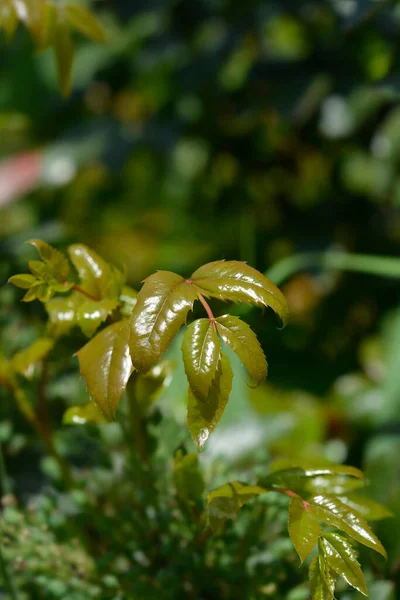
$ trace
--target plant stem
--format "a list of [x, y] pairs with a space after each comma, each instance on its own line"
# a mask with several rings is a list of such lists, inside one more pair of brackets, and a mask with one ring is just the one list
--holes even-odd
[[202, 304], [206, 311], [209, 318], [212, 323], [214, 328], [215, 328], [215, 318], [209, 305], [203, 296], [199, 291], [196, 291], [198, 298]]
[[400, 259], [395, 257], [355, 254], [344, 252], [326, 251], [328, 252], [321, 252], [298, 254], [284, 258], [269, 269], [265, 274], [270, 279], [279, 286], [286, 280], [298, 272], [313, 268], [319, 268], [325, 270], [330, 270], [349, 271], [391, 278], [400, 278]]
[[99, 299], [83, 289], [78, 285], [76, 284], [74, 284], [72, 288], [72, 289], [81, 293], [88, 297], [90, 299], [94, 301], [99, 301]]

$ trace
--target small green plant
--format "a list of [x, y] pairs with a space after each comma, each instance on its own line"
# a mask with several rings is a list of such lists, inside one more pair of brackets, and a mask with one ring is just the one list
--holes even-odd
[[[30, 274], [15, 275], [8, 281], [26, 291], [23, 301], [28, 302], [38, 299], [44, 304], [48, 317], [45, 334], [26, 349], [1, 363], [1, 381], [13, 391], [19, 407], [35, 428], [59, 465], [67, 486], [74, 487], [76, 483], [68, 465], [56, 449], [48, 422], [43, 422], [39, 406], [35, 409], [24, 394], [19, 383], [19, 377], [29, 377], [35, 364], [46, 359], [56, 341], [77, 326], [89, 340], [77, 353], [81, 373], [86, 380], [91, 402], [84, 406], [70, 408], [63, 418], [66, 423], [120, 421], [129, 439], [134, 437], [134, 450], [131, 458], [141, 477], [148, 477], [148, 455], [151, 450], [144, 418], [155, 395], [166, 380], [169, 366], [161, 357], [186, 320], [197, 299], [205, 309], [206, 318], [196, 319], [187, 326], [182, 343], [182, 357], [189, 386], [187, 412], [188, 428], [197, 448], [200, 452], [223, 414], [231, 392], [233, 372], [224, 344], [236, 353], [248, 372], [250, 385], [258, 386], [267, 376], [267, 361], [255, 334], [246, 323], [231, 314], [215, 317], [207, 299], [245, 303], [273, 309], [285, 326], [289, 312], [285, 296], [268, 278], [241, 261], [217, 261], [202, 266], [186, 279], [172, 272], [160, 271], [147, 278], [139, 293], [126, 285], [124, 272], [109, 264], [84, 244], [75, 244], [68, 248], [69, 259], [41, 240], [31, 240], [42, 260], [29, 261]], [[180, 502], [192, 512], [196, 534], [194, 544], [202, 544], [210, 535], [222, 535], [227, 520], [233, 520], [243, 505], [266, 494], [282, 495], [289, 498], [288, 519], [289, 536], [302, 562], [309, 561], [310, 588], [313, 600], [333, 600], [337, 575], [366, 596], [367, 590], [354, 545], [356, 541], [386, 557], [385, 550], [366, 521], [391, 516], [385, 508], [355, 491], [366, 484], [363, 474], [354, 467], [339, 465], [280, 464], [280, 468], [252, 483], [232, 481], [208, 492], [204, 502], [205, 484], [196, 454], [179, 451], [175, 454], [174, 471], [175, 485]], [[128, 409], [125, 413], [121, 401], [124, 391]]]

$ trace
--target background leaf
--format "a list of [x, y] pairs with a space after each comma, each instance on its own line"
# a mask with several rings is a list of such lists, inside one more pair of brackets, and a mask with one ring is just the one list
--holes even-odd
[[105, 41], [106, 37], [104, 31], [96, 17], [88, 10], [83, 6], [76, 4], [66, 4], [65, 7], [66, 17], [70, 24], [84, 35], [96, 41], [101, 42]]
[[32, 376], [34, 365], [48, 355], [54, 345], [54, 341], [52, 339], [43, 337], [36, 340], [27, 348], [16, 353], [11, 360], [11, 365], [15, 371], [28, 378]]
[[205, 485], [203, 477], [199, 468], [199, 463], [197, 454], [191, 453], [184, 455], [180, 449], [175, 455], [174, 466], [174, 480], [178, 495], [186, 501], [192, 503], [198, 501], [201, 497], [205, 489]]
[[345, 496], [340, 496], [340, 501], [342, 502], [358, 513], [367, 520], [373, 521], [393, 517], [393, 513], [383, 505], [367, 497], [356, 494], [349, 494]]
[[186, 374], [191, 388], [198, 399], [206, 401], [208, 396], [211, 384], [216, 372], [220, 358], [220, 343], [216, 332], [215, 323], [209, 319], [198, 319], [191, 324], [185, 332], [182, 343], [182, 355]]
[[77, 425], [75, 424], [83, 425], [88, 423], [92, 423], [97, 424], [107, 423], [107, 420], [97, 404], [93, 402], [88, 403], [88, 404], [80, 406], [72, 406], [66, 410], [63, 416], [63, 424], [70, 425]]
[[208, 513], [211, 527], [215, 533], [221, 532], [224, 524], [227, 519], [235, 519], [240, 509], [245, 503], [261, 494], [268, 493], [265, 489], [256, 485], [248, 485], [235, 481], [223, 485], [209, 492], [208, 497]]

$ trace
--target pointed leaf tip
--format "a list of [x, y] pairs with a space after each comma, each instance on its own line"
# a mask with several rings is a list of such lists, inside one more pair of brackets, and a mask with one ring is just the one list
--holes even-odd
[[211, 385], [217, 370], [218, 365], [220, 358], [220, 343], [215, 328], [215, 324], [209, 319], [198, 319], [189, 326], [184, 335], [182, 345], [182, 353], [185, 370], [190, 386], [196, 396], [201, 400], [206, 401], [208, 396]]

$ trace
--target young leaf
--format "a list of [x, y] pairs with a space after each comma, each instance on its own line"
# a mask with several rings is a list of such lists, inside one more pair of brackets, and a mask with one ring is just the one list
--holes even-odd
[[131, 330], [131, 338], [130, 345], [133, 365], [141, 372], [146, 372], [156, 363], [180, 328], [185, 323], [188, 312], [193, 308], [194, 301], [198, 298], [193, 287], [177, 274], [166, 271], [159, 271], [146, 279], [142, 288], [138, 294], [136, 304], [133, 309], [130, 320]]
[[53, 347], [54, 343], [52, 339], [43, 337], [36, 340], [27, 348], [16, 353], [11, 360], [11, 365], [14, 370], [27, 378], [32, 376], [35, 363], [47, 356], [50, 351]]
[[346, 492], [365, 485], [365, 478], [362, 472], [355, 468], [344, 465], [329, 465], [328, 467], [314, 468], [308, 468], [296, 467], [275, 471], [262, 480], [262, 484], [266, 487], [274, 487], [290, 489], [298, 493], [308, 492], [313, 494], [326, 493], [338, 494]]
[[174, 466], [174, 479], [178, 495], [186, 501], [190, 503], [195, 502], [202, 497], [205, 487], [204, 480], [199, 467], [199, 463], [197, 454], [191, 453], [184, 455], [180, 449], [175, 455]]
[[85, 377], [91, 398], [96, 402], [106, 417], [111, 421], [114, 417], [117, 405], [132, 372], [132, 363], [129, 351], [129, 344], [130, 330], [128, 320], [123, 320], [107, 327], [86, 344], [77, 354], [80, 365], [80, 373]]
[[320, 541], [320, 545], [325, 557], [326, 561], [332, 570], [336, 572], [339, 576], [343, 577], [348, 584], [362, 593], [367, 596], [368, 592], [362, 571], [359, 565], [355, 551], [352, 545], [343, 537], [335, 533], [327, 533]]
[[77, 307], [76, 312], [77, 322], [82, 331], [87, 337], [91, 337], [99, 327], [115, 309], [118, 305], [118, 301], [114, 299], [105, 299], [98, 301], [92, 300], [83, 296], [83, 301]]
[[325, 562], [323, 554], [317, 554], [310, 563], [309, 572], [310, 588], [312, 600], [331, 600], [334, 598], [335, 580], [336, 579], [334, 573]]
[[107, 420], [104, 416], [97, 404], [91, 402], [87, 404], [82, 406], [72, 406], [64, 413], [62, 422], [67, 425], [76, 424], [82, 425], [89, 423], [100, 424], [107, 423]]
[[15, 6], [11, 0], [6, 0], [0, 4], [0, 30], [4, 30], [6, 36], [9, 42], [13, 37], [18, 25], [18, 15]]
[[299, 497], [292, 497], [289, 508], [288, 523], [289, 536], [302, 562], [306, 559], [316, 545], [321, 534], [321, 529], [319, 524], [309, 509], [307, 504]]
[[280, 290], [260, 272], [243, 262], [237, 261], [215, 261], [202, 266], [191, 275], [191, 281], [199, 287], [203, 295], [236, 302], [242, 302], [270, 307], [278, 314], [284, 326], [287, 322], [289, 311], [286, 299]]
[[268, 371], [268, 365], [263, 351], [256, 336], [249, 326], [237, 317], [229, 315], [225, 315], [216, 319], [217, 330], [225, 343], [236, 353], [254, 381], [257, 386], [266, 378]]
[[224, 485], [211, 491], [208, 495], [208, 513], [211, 527], [214, 533], [220, 533], [226, 520], [229, 519], [235, 519], [240, 509], [245, 503], [261, 494], [267, 493], [267, 490], [258, 486], [247, 485], [237, 481], [225, 484]]
[[313, 514], [318, 520], [322, 521], [331, 526], [341, 530], [357, 541], [373, 549], [386, 558], [386, 553], [384, 548], [378, 539], [374, 534], [364, 519], [350, 508], [341, 502], [339, 498], [328, 495], [324, 496], [321, 495], [312, 497], [309, 501]]
[[191, 436], [199, 451], [201, 451], [208, 438], [218, 423], [226, 407], [232, 387], [233, 372], [228, 358], [221, 352], [221, 356], [216, 375], [213, 381], [206, 401], [205, 402], [197, 398], [192, 390], [189, 387], [188, 416], [188, 425]]
[[182, 345], [182, 353], [185, 370], [190, 386], [197, 398], [206, 402], [210, 388], [216, 372], [220, 358], [220, 343], [216, 331], [214, 322], [209, 319], [198, 319], [189, 326], [184, 335]]
[[103, 29], [94, 15], [83, 6], [76, 4], [66, 4], [65, 7], [66, 16], [70, 24], [84, 35], [96, 41], [102, 42], [105, 41], [106, 37]]
[[82, 244], [75, 244], [68, 247], [68, 250], [71, 261], [76, 269], [80, 279], [82, 289], [89, 294], [95, 299], [99, 300], [105, 298], [116, 298], [119, 296], [123, 282], [123, 274], [114, 269], [93, 250]]
[[16, 275], [12, 276], [8, 279], [8, 283], [10, 283], [19, 288], [24, 289], [28, 289], [37, 282], [36, 278], [32, 275], [28, 274], [19, 274], [21, 275]]
[[53, 298], [46, 303], [45, 307], [53, 327], [52, 330], [55, 336], [65, 335], [74, 326], [79, 326], [84, 334], [88, 337], [92, 336], [100, 325], [112, 312], [118, 305], [118, 301], [114, 299], [105, 299], [97, 301], [89, 299], [83, 294], [75, 290], [70, 296]]
[[35, 247], [39, 253], [42, 259], [51, 270], [56, 280], [60, 282], [64, 282], [67, 280], [70, 270], [70, 266], [66, 257], [60, 252], [45, 242], [35, 239], [27, 242]]
[[373, 521], [393, 517], [393, 513], [384, 506], [367, 497], [356, 494], [349, 494], [345, 496], [340, 496], [340, 500], [367, 520]]

